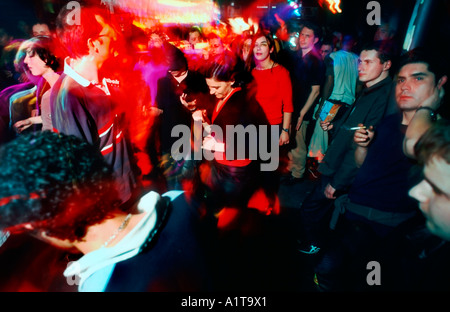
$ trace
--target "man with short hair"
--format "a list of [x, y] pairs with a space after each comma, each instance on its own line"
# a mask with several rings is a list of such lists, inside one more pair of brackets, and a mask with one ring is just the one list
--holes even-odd
[[284, 182], [291, 185], [302, 181], [304, 177], [309, 139], [312, 134], [310, 124], [312, 118], [313, 112], [312, 108], [319, 96], [325, 75], [325, 67], [320, 55], [315, 47], [320, 38], [320, 28], [316, 25], [309, 22], [305, 22], [299, 34], [299, 42], [300, 50], [292, 53], [290, 63], [286, 66], [290, 71], [292, 84], [294, 111], [292, 115], [292, 137], [291, 142], [295, 142], [292, 149], [288, 153], [289, 160], [288, 167], [290, 174], [288, 179]]
[[64, 62], [64, 71], [52, 89], [51, 98], [51, 114], [54, 131], [77, 136], [89, 142], [98, 148], [115, 172], [121, 200], [124, 204], [136, 196], [139, 190], [138, 185], [136, 168], [127, 132], [124, 126], [125, 118], [124, 109], [119, 100], [121, 95], [119, 89], [120, 81], [104, 77], [105, 67], [118, 53], [120, 34], [108, 19], [108, 14], [100, 9], [88, 7], [82, 7], [80, 11], [80, 24], [72, 22], [69, 8], [63, 8], [58, 17], [58, 34], [69, 55]]
[[391, 93], [393, 86], [389, 73], [392, 64], [390, 54], [377, 43], [366, 45], [362, 50], [359, 57], [358, 73], [359, 79], [365, 86], [356, 101], [336, 123], [325, 122], [321, 123], [323, 130], [328, 131], [333, 129], [333, 138], [319, 167], [320, 177], [318, 183], [302, 204], [300, 212], [303, 235], [300, 251], [307, 254], [317, 253], [320, 248], [320, 244], [328, 232], [328, 223], [333, 204], [338, 194], [342, 194], [347, 192], [358, 170], [354, 158], [355, 148], [353, 140], [354, 127], [361, 123], [375, 125], [384, 117], [392, 100]]
[[40, 36], [51, 36], [52, 34], [50, 30], [48, 25], [45, 23], [40, 23], [38, 22], [32, 26], [32, 35], [33, 37]]

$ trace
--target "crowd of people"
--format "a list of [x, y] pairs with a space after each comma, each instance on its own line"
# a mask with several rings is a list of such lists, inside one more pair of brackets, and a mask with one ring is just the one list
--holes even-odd
[[214, 263], [208, 255], [208, 238], [227, 216], [238, 218], [243, 210], [254, 209], [263, 215], [284, 214], [277, 198], [280, 185], [297, 185], [310, 178], [315, 187], [298, 206], [299, 216], [292, 222], [298, 253], [312, 258], [315, 287], [321, 291], [358, 290], [366, 280], [360, 278], [370, 260], [379, 259], [386, 267], [386, 285], [401, 290], [442, 290], [447, 284], [450, 231], [450, 150], [450, 125], [438, 115], [447, 79], [446, 66], [432, 52], [420, 47], [396, 56], [388, 37], [362, 44], [349, 34], [327, 40], [321, 26], [311, 21], [292, 23], [277, 18], [275, 23], [237, 34], [220, 27], [190, 27], [184, 38], [171, 38], [159, 27], [125, 33], [109, 11], [101, 7], [81, 7], [79, 25], [70, 19], [70, 9], [62, 8], [52, 31], [39, 23], [29, 39], [11, 41], [8, 46], [14, 53], [10, 78], [0, 93], [0, 245], [8, 246], [8, 237], [26, 233], [76, 255], [64, 272], [65, 277], [78, 279], [79, 291], [192, 291], [215, 290]]

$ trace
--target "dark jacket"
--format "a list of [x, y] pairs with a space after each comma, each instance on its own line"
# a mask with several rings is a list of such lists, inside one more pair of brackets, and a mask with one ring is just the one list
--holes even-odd
[[124, 123], [124, 116], [120, 111], [120, 104], [115, 101], [121, 98], [117, 87], [113, 85], [107, 85], [112, 96], [106, 95], [104, 91], [91, 84], [86, 87], [82, 86], [67, 74], [63, 73], [52, 88], [51, 97], [51, 112], [53, 131], [76, 136], [90, 143], [100, 151], [114, 172], [117, 182], [119, 195], [123, 203], [131, 198], [138, 189], [139, 184], [137, 178], [136, 166], [132, 152], [128, 133]]
[[[242, 89], [235, 92], [222, 107], [216, 118], [212, 120], [212, 124], [221, 128], [223, 134], [222, 141], [227, 141], [227, 126], [236, 126], [241, 125], [245, 128], [250, 125], [254, 125], [256, 127], [258, 138], [259, 136], [259, 125], [264, 125], [268, 126], [269, 124], [261, 107], [254, 97], [253, 93], [249, 92], [245, 89]], [[234, 146], [229, 142], [225, 142], [225, 149], [227, 150], [234, 147], [234, 151], [228, 153], [235, 155], [233, 159], [238, 159], [237, 140], [238, 139], [235, 134]], [[255, 143], [254, 140], [260, 141], [255, 138], [249, 138], [248, 135], [245, 141], [246, 158], [250, 157], [249, 153], [250, 143]]]
[[161, 149], [162, 153], [170, 153], [172, 145], [179, 139], [176, 137], [172, 137], [171, 133], [173, 128], [178, 125], [185, 125], [191, 128], [192, 114], [180, 101], [180, 96], [184, 93], [188, 94], [187, 102], [197, 99], [198, 106], [207, 105], [209, 92], [205, 79], [199, 73], [192, 71], [188, 71], [186, 78], [180, 83], [169, 73], [158, 81], [156, 100], [158, 108], [162, 109], [163, 113], [160, 117], [160, 131]]
[[319, 171], [324, 175], [332, 178], [330, 184], [337, 190], [346, 190], [351, 184], [356, 175], [358, 168], [355, 162], [354, 155], [356, 146], [353, 142], [354, 131], [348, 130], [349, 128], [357, 126], [361, 123], [368, 127], [372, 125], [376, 126], [386, 114], [390, 106], [390, 101], [394, 100], [393, 93], [393, 80], [389, 77], [372, 86], [364, 89], [354, 104], [344, 115], [334, 126], [335, 132], [334, 137], [326, 152], [325, 157], [319, 167]]

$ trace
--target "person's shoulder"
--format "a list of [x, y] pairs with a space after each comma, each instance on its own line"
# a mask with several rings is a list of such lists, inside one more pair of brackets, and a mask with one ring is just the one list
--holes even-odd
[[277, 66], [274, 66], [274, 70], [275, 70], [280, 73], [285, 75], [289, 75], [289, 72], [286, 67], [279, 63], [278, 62]]

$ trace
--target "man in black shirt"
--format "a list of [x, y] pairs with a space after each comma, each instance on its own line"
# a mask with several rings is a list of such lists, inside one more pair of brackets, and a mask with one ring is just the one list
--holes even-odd
[[290, 72], [293, 89], [293, 97], [294, 111], [292, 115], [292, 135], [295, 139], [290, 140], [296, 143], [288, 154], [289, 158], [288, 170], [291, 174], [289, 184], [301, 181], [305, 171], [307, 152], [309, 144], [309, 140], [312, 134], [309, 125], [312, 118], [313, 112], [312, 108], [320, 94], [320, 88], [324, 81], [325, 75], [325, 67], [321, 57], [315, 47], [320, 38], [319, 33], [320, 29], [314, 24], [309, 22], [305, 22], [299, 35], [299, 43], [301, 54], [301, 58], [297, 58], [297, 51], [287, 66]]
[[390, 56], [378, 43], [365, 46], [360, 54], [358, 67], [359, 79], [365, 86], [356, 101], [339, 120], [332, 124], [328, 122], [320, 124], [325, 131], [334, 130], [333, 139], [319, 168], [321, 175], [317, 185], [303, 203], [300, 211], [301, 217], [301, 225], [302, 234], [300, 252], [308, 254], [313, 254], [319, 252], [321, 240], [328, 234], [328, 226], [331, 209], [338, 193], [342, 194], [347, 192], [358, 170], [357, 166], [354, 160], [355, 146], [352, 141], [354, 128], [360, 123], [377, 125], [386, 113], [393, 98], [391, 94], [393, 87], [392, 80], [389, 75], [391, 64]]

